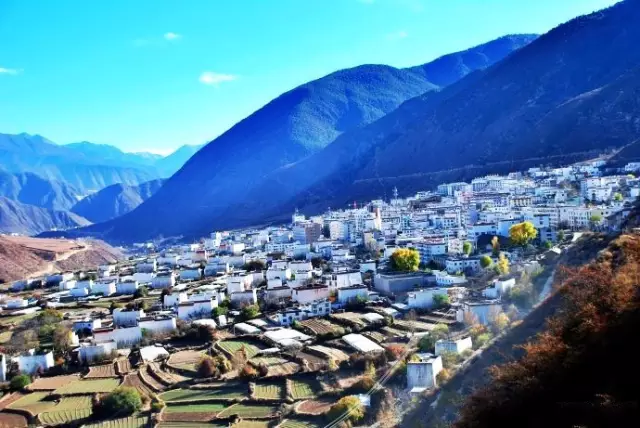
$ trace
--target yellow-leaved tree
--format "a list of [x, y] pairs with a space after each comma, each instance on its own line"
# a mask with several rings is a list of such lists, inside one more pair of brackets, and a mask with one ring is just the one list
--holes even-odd
[[516, 245], [524, 246], [537, 237], [537, 231], [533, 224], [528, 221], [523, 222], [515, 224], [509, 229], [509, 233], [511, 241]]
[[414, 249], [404, 248], [396, 250], [392, 255], [391, 258], [391, 264], [393, 269], [397, 271], [417, 271], [419, 267], [420, 261], [420, 256], [418, 251]]

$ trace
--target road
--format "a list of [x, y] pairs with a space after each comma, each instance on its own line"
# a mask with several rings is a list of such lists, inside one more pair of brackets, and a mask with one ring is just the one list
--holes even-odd
[[46, 268], [40, 270], [32, 273], [29, 276], [29, 278], [35, 278], [46, 275], [50, 274], [57, 270], [56, 263], [62, 261], [69, 259], [72, 256], [81, 252], [91, 249], [91, 244], [88, 243], [84, 243], [84, 246], [81, 248], [74, 249], [65, 253], [61, 255], [56, 254], [54, 261], [47, 263]]

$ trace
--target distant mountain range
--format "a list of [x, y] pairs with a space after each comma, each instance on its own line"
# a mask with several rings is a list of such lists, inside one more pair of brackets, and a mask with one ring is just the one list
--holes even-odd
[[[464, 52], [450, 55], [418, 67], [399, 69], [383, 65], [367, 65], [339, 71], [296, 88], [282, 95], [237, 124], [197, 153], [148, 200], [130, 213], [110, 222], [90, 227], [82, 232], [114, 239], [147, 239], [161, 234], [167, 236], [204, 233], [208, 230], [236, 223], [235, 219], [220, 215], [230, 206], [240, 204], [251, 195], [258, 197], [253, 205], [257, 208], [254, 219], [265, 213], [260, 204], [271, 205], [270, 198], [282, 199], [282, 195], [292, 196], [300, 187], [292, 181], [285, 184], [293, 188], [282, 193], [280, 187], [272, 187], [259, 194], [255, 192], [276, 171], [294, 168], [296, 163], [323, 150], [339, 137], [358, 130], [382, 118], [399, 107], [407, 100], [428, 93], [438, 94], [446, 86], [473, 71], [487, 67], [535, 39], [535, 35], [517, 35], [500, 39]], [[319, 170], [302, 169], [300, 177], [293, 175], [292, 180], [301, 179], [301, 183], [313, 182], [312, 176], [324, 174], [325, 165], [319, 165]], [[234, 212], [232, 216], [245, 217], [245, 212]]]
[[95, 193], [84, 198], [75, 204], [71, 209], [71, 211], [95, 223], [107, 221], [130, 212], [154, 194], [161, 187], [164, 180], [159, 179], [133, 186], [118, 184], [111, 185]]
[[27, 235], [33, 235], [54, 229], [62, 230], [72, 228], [89, 225], [91, 222], [67, 210], [57, 210], [38, 207], [37, 206], [24, 204], [4, 197], [0, 197], [0, 233], [17, 233]]
[[0, 196], [23, 203], [49, 209], [63, 210], [68, 209], [77, 203], [80, 196], [79, 191], [67, 183], [54, 180], [48, 180], [33, 173], [28, 172], [12, 174], [0, 168]]

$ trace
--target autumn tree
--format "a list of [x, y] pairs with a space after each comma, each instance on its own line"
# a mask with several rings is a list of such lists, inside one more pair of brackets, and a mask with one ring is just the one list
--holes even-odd
[[485, 269], [490, 267], [493, 263], [493, 261], [490, 256], [485, 255], [480, 258], [480, 266]]
[[358, 397], [354, 396], [346, 396], [337, 401], [330, 409], [327, 414], [329, 421], [336, 421], [344, 416], [348, 415], [347, 420], [352, 423], [356, 423], [364, 418], [364, 407]]
[[431, 331], [431, 335], [436, 341], [438, 340], [447, 338], [449, 334], [449, 327], [445, 324], [437, 324]]
[[418, 251], [414, 249], [404, 248], [403, 249], [399, 249], [394, 252], [391, 257], [391, 265], [394, 270], [399, 271], [417, 271], [419, 267], [420, 261], [420, 256]]
[[620, 192], [616, 192], [613, 196], [613, 200], [617, 202], [621, 202], [623, 200], [623, 196]]
[[533, 224], [533, 223], [527, 221], [515, 224], [509, 229], [509, 233], [511, 241], [516, 245], [524, 246], [526, 245], [537, 237], [537, 231]]
[[450, 299], [448, 294], [435, 294], [433, 297], [433, 302], [435, 307], [437, 308], [441, 308], [450, 305]]
[[504, 254], [500, 254], [500, 256], [497, 263], [496, 264], [496, 268], [497, 272], [501, 275], [505, 275], [509, 273], [509, 267], [510, 269], [509, 261], [505, 256]]
[[469, 255], [471, 254], [473, 248], [471, 242], [467, 241], [466, 240], [463, 244], [463, 253], [468, 256]]
[[499, 254], [501, 249], [499, 239], [497, 236], [494, 236], [491, 241], [492, 250], [492, 254], [494, 257], [498, 257]]

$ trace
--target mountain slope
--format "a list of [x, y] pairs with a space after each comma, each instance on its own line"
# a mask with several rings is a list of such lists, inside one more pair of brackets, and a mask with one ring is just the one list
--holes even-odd
[[135, 166], [152, 167], [158, 161], [163, 158], [163, 156], [151, 153], [144, 152], [138, 153], [126, 153], [114, 146], [106, 144], [100, 144], [83, 141], [84, 142], [71, 143], [64, 146], [80, 153], [87, 157], [101, 160], [101, 162], [112, 164], [117, 164]]
[[204, 146], [201, 145], [184, 145], [165, 157], [158, 159], [154, 162], [154, 167], [159, 170], [163, 177], [169, 177], [177, 171], [196, 153]]
[[157, 171], [140, 166], [123, 165], [119, 162], [90, 155], [76, 149], [58, 145], [38, 135], [23, 134], [18, 135], [0, 134], [0, 165], [9, 172], [16, 173], [31, 172], [51, 181], [65, 182], [76, 188], [82, 194], [87, 194], [112, 184], [119, 183], [133, 185], [159, 178]]
[[93, 194], [86, 197], [75, 204], [71, 209], [71, 211], [95, 223], [106, 221], [130, 212], [154, 194], [161, 187], [164, 180], [154, 180], [136, 186], [132, 186], [117, 184], [109, 186]]
[[[159, 192], [131, 213], [107, 224], [91, 227], [85, 232], [100, 234], [107, 232], [112, 239], [144, 239], [161, 234], [166, 236], [203, 233], [214, 227], [224, 227], [224, 223], [212, 220], [230, 205], [240, 203], [270, 175], [280, 168], [286, 168], [321, 150], [338, 137], [372, 122], [392, 111], [405, 101], [415, 96], [441, 89], [424, 78], [427, 70], [435, 75], [438, 69], [438, 81], [446, 81], [446, 60], [437, 67], [423, 67], [402, 70], [380, 65], [367, 65], [334, 73], [285, 93], [233, 127], [224, 134], [203, 148], [186, 163], [184, 167], [168, 180]], [[534, 36], [513, 36], [510, 42], [499, 42], [506, 48], [493, 50], [483, 54], [484, 62], [477, 59], [470, 65], [458, 66], [466, 61], [467, 56], [459, 54], [449, 80], [453, 81], [457, 76], [476, 65], [484, 65], [500, 59], [512, 49], [530, 42]], [[258, 205], [278, 193], [270, 189], [268, 193], [261, 194]], [[302, 168], [300, 174], [306, 177], [303, 181], [308, 182], [308, 174], [322, 173]], [[290, 190], [292, 196], [300, 188]]]
[[0, 169], [0, 195], [25, 204], [35, 205], [44, 208], [62, 210], [71, 208], [78, 200], [79, 191], [71, 186], [63, 182], [53, 181], [47, 180], [33, 173], [26, 173], [12, 174], [4, 170]]
[[89, 225], [89, 221], [75, 214], [68, 211], [60, 210], [47, 209], [25, 204], [2, 197], [0, 197], [0, 233], [18, 233], [28, 235], [33, 235], [54, 229], [66, 229]]

